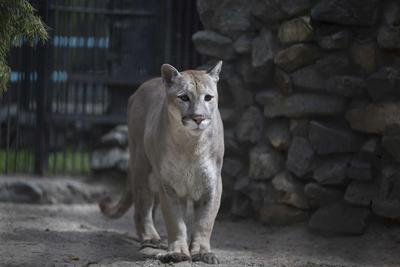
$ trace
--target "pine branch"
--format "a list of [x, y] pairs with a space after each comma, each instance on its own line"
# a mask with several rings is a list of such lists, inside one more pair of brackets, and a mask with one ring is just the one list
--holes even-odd
[[39, 41], [43, 43], [48, 39], [47, 28], [38, 15], [37, 12], [27, 0], [0, 0], [0, 77], [0, 94], [5, 91], [9, 79], [10, 69], [7, 64], [6, 59], [11, 46], [14, 45], [18, 46], [22, 45], [23, 40], [27, 40], [30, 45], [32, 46], [36, 45]]

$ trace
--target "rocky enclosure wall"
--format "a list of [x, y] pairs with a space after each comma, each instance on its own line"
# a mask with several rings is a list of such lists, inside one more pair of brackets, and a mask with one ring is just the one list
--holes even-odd
[[220, 107], [224, 122], [226, 150], [223, 173], [224, 187], [224, 207], [229, 206], [233, 214], [243, 217], [254, 216], [264, 223], [283, 224], [307, 220], [311, 228], [337, 232], [357, 234], [363, 232], [371, 216], [400, 220], [400, 68], [400, 1], [358, 0], [251, 0], [198, 0], [198, 10], [205, 29], [194, 34], [193, 40], [197, 50], [211, 60], [224, 59], [224, 64], [219, 85]]

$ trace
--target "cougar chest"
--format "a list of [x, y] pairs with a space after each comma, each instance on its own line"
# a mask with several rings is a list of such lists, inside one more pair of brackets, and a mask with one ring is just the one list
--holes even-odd
[[161, 162], [160, 172], [163, 188], [171, 193], [176, 194], [180, 197], [188, 197], [194, 200], [198, 200], [206, 191], [210, 189], [212, 184], [216, 178], [216, 164], [207, 153], [202, 153], [198, 155], [192, 155], [189, 157], [184, 154], [170, 152]]

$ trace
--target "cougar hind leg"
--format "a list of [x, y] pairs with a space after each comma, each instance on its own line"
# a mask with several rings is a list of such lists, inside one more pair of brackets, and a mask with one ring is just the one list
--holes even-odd
[[149, 178], [151, 171], [151, 166], [144, 154], [143, 149], [137, 148], [136, 149], [134, 158], [130, 162], [129, 170], [132, 183], [132, 189], [134, 192], [134, 204], [135, 202], [134, 220], [137, 234], [141, 242], [141, 248], [149, 247], [160, 248], [160, 237], [154, 225], [153, 214], [153, 210], [156, 205], [156, 198], [155, 194], [151, 189], [149, 183]]

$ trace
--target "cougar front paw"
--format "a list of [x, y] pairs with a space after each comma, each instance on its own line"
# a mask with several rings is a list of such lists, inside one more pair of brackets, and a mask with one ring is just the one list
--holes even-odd
[[210, 252], [206, 253], [200, 253], [192, 255], [192, 261], [194, 262], [199, 261], [204, 262], [208, 264], [219, 264], [219, 261], [217, 257], [214, 253]]
[[169, 253], [158, 255], [157, 258], [163, 263], [176, 263], [184, 261], [190, 261], [191, 259], [191, 257], [190, 256], [185, 254], [186, 253], [178, 252], [167, 252]]

